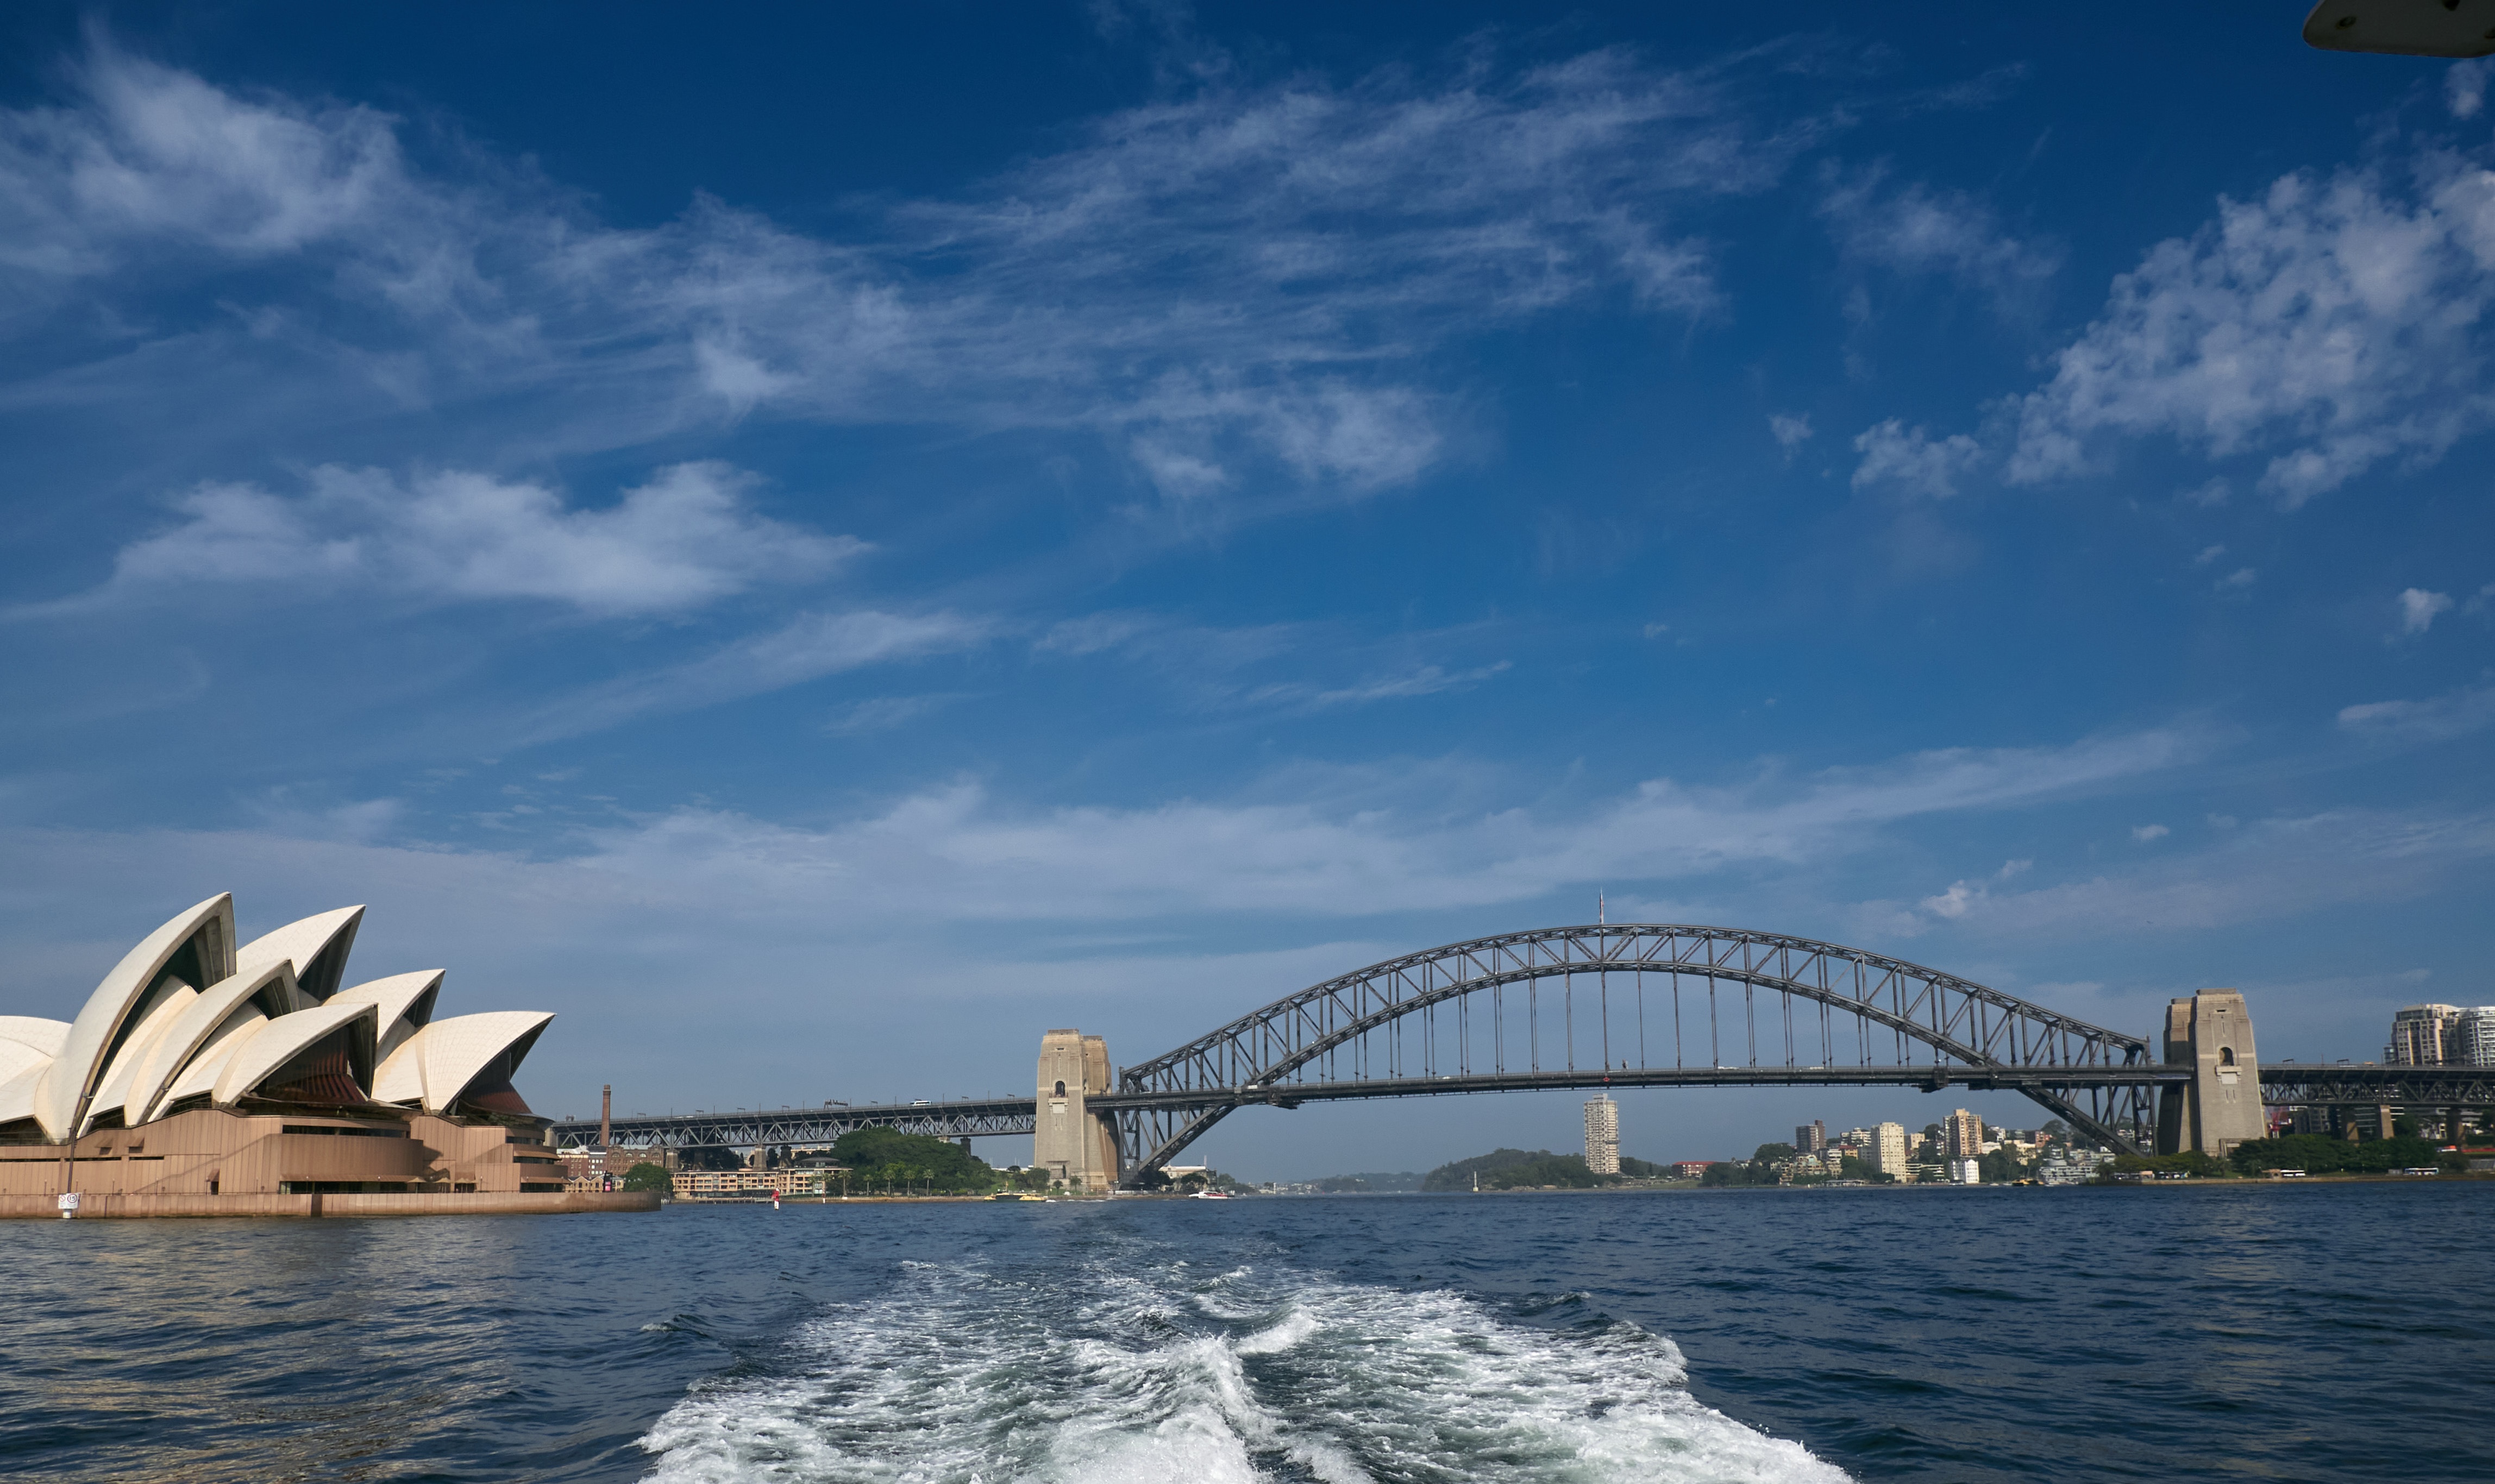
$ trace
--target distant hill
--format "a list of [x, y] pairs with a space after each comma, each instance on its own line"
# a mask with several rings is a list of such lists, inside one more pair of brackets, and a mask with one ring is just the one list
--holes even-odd
[[1543, 1187], [1590, 1188], [1603, 1182], [1588, 1169], [1582, 1155], [1556, 1155], [1547, 1150], [1529, 1152], [1502, 1147], [1489, 1154], [1446, 1164], [1429, 1172], [1421, 1187], [1426, 1192], [1470, 1191], [1477, 1175], [1480, 1188], [1484, 1190]]
[[1489, 1154], [1439, 1166], [1424, 1178], [1419, 1189], [1429, 1192], [1471, 1191], [1477, 1185], [1484, 1190], [1554, 1187], [1579, 1189], [1600, 1186], [1623, 1177], [1646, 1178], [1669, 1177], [1673, 1172], [1669, 1166], [1622, 1156], [1619, 1176], [1598, 1175], [1589, 1170], [1582, 1155], [1500, 1148]]
[[1329, 1176], [1311, 1182], [1320, 1192], [1338, 1194], [1371, 1193], [1413, 1193], [1422, 1189], [1423, 1176], [1418, 1172], [1399, 1171], [1395, 1172], [1365, 1172]]

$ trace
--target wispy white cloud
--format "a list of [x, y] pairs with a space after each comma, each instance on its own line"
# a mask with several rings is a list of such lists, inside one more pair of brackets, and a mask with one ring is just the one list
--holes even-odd
[[1992, 208], [1966, 193], [1937, 189], [1916, 181], [1892, 186], [1885, 166], [1877, 165], [1851, 172], [1833, 163], [1822, 168], [1819, 212], [1843, 251], [1857, 261], [1904, 273], [1946, 275], [1988, 297], [2000, 310], [2018, 308], [2058, 272], [2063, 255], [2057, 244], [2016, 236], [2002, 228]]
[[1468, 690], [1511, 668], [1510, 662], [1503, 660], [1467, 670], [1451, 672], [1438, 665], [1427, 665], [1405, 674], [1375, 678], [1344, 686], [1321, 689], [1299, 681], [1259, 687], [1245, 698], [1251, 704], [1284, 704], [1302, 706], [1311, 710], [1357, 705], [1385, 700], [1412, 698], [1453, 691]]
[[561, 603], [600, 616], [664, 614], [693, 609], [755, 585], [818, 577], [866, 548], [852, 537], [821, 535], [757, 515], [749, 506], [754, 477], [720, 463], [666, 467], [603, 509], [570, 505], [549, 486], [459, 470], [420, 473], [404, 480], [377, 470], [324, 467], [312, 471], [302, 494], [285, 497], [249, 484], [203, 483], [173, 500], [179, 523], [124, 546], [104, 588], [51, 606], [70, 609], [146, 601], [207, 585], [243, 585], [277, 598], [330, 592], [345, 585], [438, 599], [525, 599]]
[[2355, 735], [2403, 742], [2433, 742], [2470, 735], [2495, 725], [2495, 686], [2464, 687], [2427, 700], [2398, 700], [2347, 706], [2336, 714], [2339, 727]]
[[[1771, 185], [1816, 135], [1809, 127], [1766, 128], [1750, 119], [1730, 70], [1676, 74], [1618, 50], [1504, 71], [1479, 54], [1453, 72], [1383, 72], [1344, 85], [1309, 76], [1256, 86], [1211, 74], [1158, 103], [1100, 117], [1061, 148], [948, 197], [859, 203], [842, 236], [811, 236], [705, 197], [673, 222], [639, 231], [602, 226], [577, 197], [471, 149], [442, 150], [465, 174], [416, 166], [388, 113], [230, 90], [103, 46], [77, 68], [78, 92], [58, 107], [0, 113], [0, 300], [28, 316], [85, 297], [214, 282], [228, 308], [179, 334], [299, 348], [305, 376], [364, 379], [388, 408], [517, 397], [548, 410], [532, 435], [550, 447], [627, 444], [708, 421], [759, 415], [1087, 432], [1130, 456], [1145, 479], [1177, 500], [1239, 493], [1251, 474], [1355, 492], [1409, 482], [1446, 457], [1453, 409], [1410, 372], [1416, 359], [1452, 336], [1611, 295], [1634, 313], [1705, 317], [1720, 302], [1704, 244], [1681, 221], [1689, 204]], [[283, 291], [226, 272], [237, 261], [291, 262]], [[21, 404], [60, 393], [23, 375], [10, 394]]]
[[2475, 118], [2482, 110], [2490, 73], [2490, 60], [2485, 58], [2474, 58], [2452, 63], [2446, 73], [2446, 101], [2449, 112], [2455, 118], [2466, 120]]
[[776, 630], [741, 640], [694, 660], [588, 687], [554, 698], [519, 722], [510, 739], [514, 744], [530, 744], [599, 731], [637, 716], [679, 712], [779, 690], [847, 671], [968, 649], [985, 641], [993, 631], [989, 621], [946, 612], [913, 615], [857, 611], [804, 615]]
[[1182, 802], [1151, 808], [1012, 811], [971, 782], [909, 797], [876, 817], [819, 832], [697, 809], [594, 837], [593, 860], [642, 861], [816, 862], [781, 886], [755, 879], [755, 890], [781, 892], [833, 870], [861, 897], [902, 896], [946, 881], [974, 915], [1095, 917], [1203, 910], [1294, 911], [1326, 915], [1523, 900], [1574, 882], [1688, 878], [1741, 863], [1820, 861], [1864, 847], [1882, 827], [1927, 815], [2005, 807], [2124, 782], [2203, 754], [2210, 739], [2189, 732], [2153, 732], [2034, 750], [1958, 750], [1912, 755], [1879, 767], [1832, 771], [1795, 784], [1769, 779], [1732, 788], [1691, 789], [1659, 778], [1575, 818], [1541, 818], [1514, 808], [1455, 820], [1380, 808], [1368, 798], [1338, 813], [1323, 803], [1220, 804]]
[[2427, 632], [2436, 617], [2453, 607], [2453, 599], [2446, 593], [2413, 588], [2402, 591], [2397, 600], [2402, 632], [2411, 635], [2419, 635]]
[[1791, 413], [1773, 413], [1768, 419], [1771, 437], [1788, 457], [1814, 435], [1808, 414]]
[[1851, 481], [1854, 489], [1892, 488], [1912, 495], [1935, 500], [1948, 499], [1957, 492], [1957, 480], [1983, 464], [1984, 454], [1974, 438], [1958, 433], [1934, 441], [1921, 426], [1908, 429], [1900, 419], [1892, 418], [1875, 425], [1855, 439], [1854, 445], [1861, 457]]
[[897, 729], [944, 709], [962, 698], [951, 693], [909, 696], [875, 697], [847, 706], [824, 729], [828, 734], [843, 736], [862, 736]]
[[2170, 828], [2162, 823], [2152, 823], [2135, 827], [2131, 831], [2131, 835], [2136, 842], [2146, 843], [2165, 837], [2171, 833]]
[[257, 103], [106, 46], [93, 53], [78, 74], [85, 93], [77, 107], [0, 111], [0, 265], [21, 298], [118, 270], [149, 247], [195, 248], [237, 259], [286, 254], [367, 229], [375, 216], [409, 209], [407, 173], [390, 116], [368, 108]]
[[[1111, 654], [1157, 674], [1192, 705], [1206, 711], [1306, 712], [1469, 689], [1512, 669], [1508, 659], [1465, 667], [1413, 659], [1415, 648], [1463, 640], [1462, 630], [1362, 643], [1315, 622], [1221, 627], [1183, 622], [1158, 615], [1127, 611], [1090, 615], [1055, 623], [1032, 642], [1035, 654], [1072, 658]], [[1283, 679], [1261, 678], [1285, 668]]]
[[2131, 871], [2016, 892], [1944, 893], [1922, 904], [1926, 913], [1962, 930], [2000, 934], [2202, 929], [2286, 919], [2336, 904], [2403, 899], [2443, 889], [2495, 857], [2495, 812], [2335, 810], [2312, 815], [2254, 822], [2222, 835], [2207, 849], [2168, 856]]
[[2078, 473], [2098, 462], [2091, 448], [2108, 439], [2166, 433], [2217, 458], [2273, 449], [2260, 486], [2290, 509], [2389, 459], [2430, 463], [2462, 438], [2495, 423], [2495, 395], [2484, 390], [2485, 318], [2495, 300], [2495, 170], [2429, 151], [2413, 158], [2408, 180], [2366, 169], [2322, 179], [2291, 173], [2250, 202], [2221, 198], [2216, 221], [2191, 236], [2159, 243], [2136, 270], [2117, 278], [2101, 317], [2054, 357], [2051, 380], [2016, 403], [2017, 432], [2006, 469], [2012, 482], [2036, 482]]
[[[916, 790], [847, 820], [807, 825], [697, 806], [595, 824], [533, 851], [535, 866], [456, 850], [488, 875], [511, 875], [519, 896], [663, 902], [686, 923], [716, 911], [739, 923], [805, 920], [814, 933], [832, 931], [871, 940], [940, 920], [959, 923], [1113, 922], [1174, 914], [1295, 914], [1318, 920], [1521, 902], [1583, 884], [1701, 880], [1727, 868], [1828, 864], [1876, 845], [1886, 830], [1909, 820], [2017, 807], [2130, 784], [2206, 752], [2206, 735], [2162, 730], [2038, 749], [1953, 749], [1790, 779], [1769, 772], [1737, 784], [1700, 788], [1658, 779], [1579, 809], [1498, 806], [1452, 813], [1438, 785], [1382, 795], [1370, 784], [1328, 791], [1317, 778], [1293, 777], [1284, 803], [1177, 801], [1140, 806], [1017, 807], [972, 780]], [[681, 701], [683, 690], [620, 698], [611, 706]], [[284, 849], [273, 836], [233, 859]], [[334, 841], [339, 831], [325, 820], [305, 832]], [[712, 692], [724, 681], [704, 679], [683, 688]]]
[[2247, 594], [2257, 582], [2258, 576], [2257, 568], [2243, 567], [2216, 580], [2212, 587], [2220, 595], [2238, 597]]

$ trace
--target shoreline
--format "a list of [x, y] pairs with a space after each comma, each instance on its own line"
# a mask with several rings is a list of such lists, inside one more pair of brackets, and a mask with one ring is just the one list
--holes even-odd
[[[2057, 1191], [2098, 1189], [2292, 1187], [2315, 1185], [2424, 1185], [2495, 1181], [2495, 1173], [2469, 1172], [2429, 1177], [2362, 1173], [2313, 1175], [2291, 1180], [2245, 1177], [2119, 1182], [2079, 1182], [2057, 1186], [2022, 1186], [1997, 1182], [1972, 1186], [1934, 1182], [1894, 1185], [1733, 1186], [1707, 1187], [1696, 1184], [1627, 1188], [1525, 1188], [1490, 1191], [1408, 1192], [1260, 1193], [1230, 1197], [1243, 1200], [1455, 1197], [1690, 1196], [1715, 1194], [1794, 1194], [1819, 1192]], [[1177, 1201], [1194, 1197], [1152, 1193], [1051, 1196], [1046, 1202], [1002, 1202], [984, 1196], [783, 1196], [782, 1204], [791, 1206], [957, 1204], [1084, 1204], [1116, 1201]], [[767, 1197], [669, 1197], [667, 1206], [768, 1206]]]

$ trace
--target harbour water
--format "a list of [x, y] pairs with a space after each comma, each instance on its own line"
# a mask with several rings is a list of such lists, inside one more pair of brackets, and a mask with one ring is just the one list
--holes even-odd
[[2494, 1478], [2495, 1184], [1767, 1192], [1004, 1204], [673, 1208], [650, 1217], [11, 1224], [0, 1471], [78, 1480], [1152, 1481], [1156, 1480], [2083, 1480], [2234, 1476], [2280, 1480]]

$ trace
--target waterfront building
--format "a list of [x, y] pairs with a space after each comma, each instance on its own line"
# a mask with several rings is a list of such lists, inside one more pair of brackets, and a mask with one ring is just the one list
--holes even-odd
[[1946, 1162], [1946, 1178], [1949, 1183], [1970, 1185], [1982, 1184], [1980, 1161], [1973, 1157], [1953, 1157]]
[[1672, 1167], [1679, 1178], [1694, 1179], [1703, 1177], [1708, 1166], [1712, 1162], [1702, 1160], [1681, 1160], [1674, 1163]]
[[653, 1164], [671, 1173], [677, 1168], [678, 1155], [673, 1149], [650, 1146], [576, 1146], [559, 1151], [568, 1189], [582, 1190], [620, 1189], [623, 1178], [636, 1165]]
[[219, 894], [169, 919], [120, 958], [70, 1021], [0, 1016], [0, 1208], [25, 1215], [77, 1194], [82, 1214], [206, 1214], [298, 1210], [285, 1196], [449, 1197], [371, 1209], [460, 1209], [460, 1196], [563, 1196], [566, 1171], [511, 1077], [553, 1015], [510, 1011], [440, 1018], [434, 1013], [446, 972], [433, 968], [349, 984], [344, 973], [364, 907], [337, 908], [240, 943], [230, 894]]
[[2455, 1062], [2456, 1040], [2463, 1013], [2457, 1007], [2445, 1004], [2426, 1004], [2404, 1007], [2395, 1013], [2384, 1058], [2387, 1065], [2438, 1066]]
[[1617, 1174], [1619, 1170], [1619, 1130], [1617, 1105], [1607, 1095], [1601, 1095], [1584, 1105], [1585, 1161], [1590, 1172], [1597, 1174]]
[[1980, 1116], [1967, 1109], [1959, 1108], [1952, 1111], [1941, 1124], [1941, 1155], [1948, 1160], [1974, 1158], [1983, 1153], [1984, 1126]]
[[2051, 1186], [2086, 1183], [2093, 1178], [2099, 1167], [2110, 1158], [2099, 1151], [2057, 1145], [2048, 1151], [2039, 1165], [2037, 1177], [2042, 1184]]
[[838, 1189], [839, 1170], [820, 1167], [804, 1168], [785, 1166], [772, 1169], [741, 1168], [726, 1170], [679, 1171], [672, 1176], [673, 1193], [678, 1199], [755, 1199], [775, 1194], [785, 1196], [829, 1195]]
[[1867, 1163], [1874, 1171], [1892, 1176], [1900, 1181], [1908, 1179], [1909, 1155], [1905, 1129], [1900, 1123], [1883, 1122], [1871, 1134]]
[[1828, 1137], [1824, 1121], [1814, 1120], [1811, 1124], [1797, 1126], [1794, 1146], [1798, 1152], [1803, 1154], [1818, 1154], [1828, 1147]]

